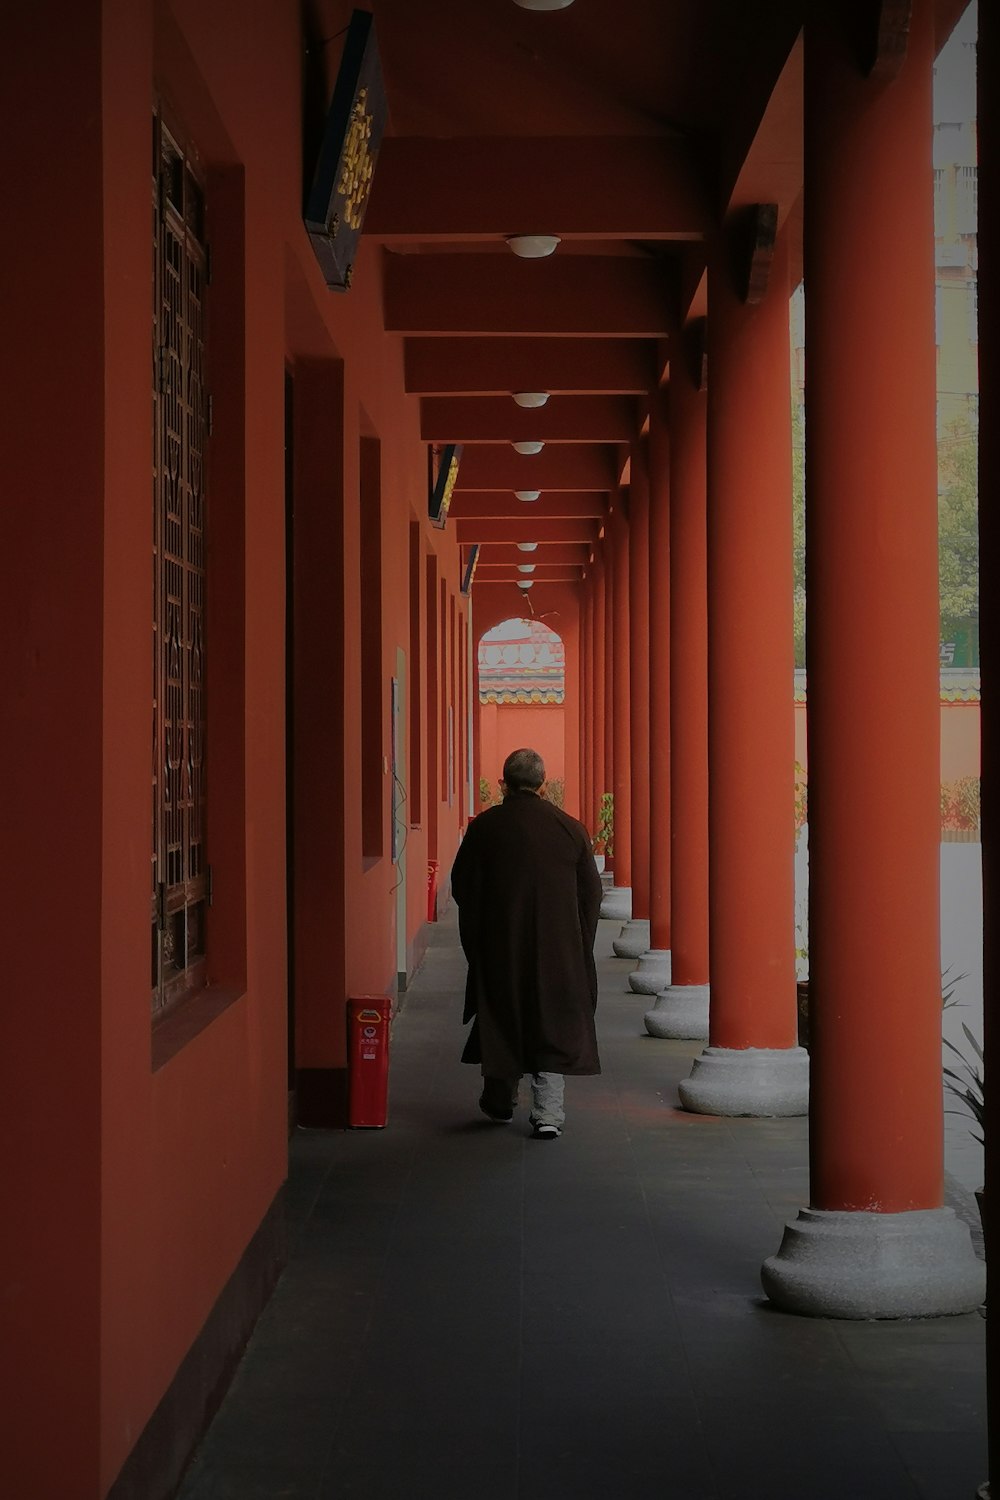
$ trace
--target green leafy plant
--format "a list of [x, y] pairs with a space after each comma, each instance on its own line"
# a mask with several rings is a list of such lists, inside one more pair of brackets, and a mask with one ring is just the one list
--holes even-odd
[[609, 856], [613, 856], [614, 816], [614, 797], [612, 792], [604, 792], [601, 797], [598, 819], [598, 827], [591, 844], [595, 853], [605, 853]]
[[946, 1111], [950, 1113], [969, 1115], [979, 1130], [970, 1127], [970, 1132], [980, 1144], [984, 1144], [985, 1126], [985, 1060], [982, 1045], [968, 1026], [964, 1024], [962, 1029], [972, 1051], [971, 1059], [959, 1047], [944, 1038], [944, 1045], [957, 1059], [962, 1071], [957, 1071], [944, 1065], [945, 1087], [959, 1102], [962, 1108]]

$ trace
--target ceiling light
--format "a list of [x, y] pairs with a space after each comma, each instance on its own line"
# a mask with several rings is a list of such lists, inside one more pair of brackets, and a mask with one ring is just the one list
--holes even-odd
[[517, 579], [517, 585], [521, 590], [526, 591], [533, 587], [533, 580], [529, 579]]
[[515, 4], [526, 10], [535, 11], [554, 11], [567, 8], [574, 0], [514, 0]]
[[520, 258], [543, 258], [552, 254], [560, 243], [560, 237], [553, 235], [515, 235], [506, 238], [506, 242], [512, 252]]
[[514, 491], [515, 498], [522, 502], [528, 502], [537, 501], [542, 491], [538, 490], [523, 489]]
[[538, 542], [524, 542], [516, 544], [518, 550], [525, 552], [532, 552], [538, 548]]
[[549, 399], [549, 392], [514, 392], [513, 399], [518, 406], [524, 408], [536, 408], [543, 407]]
[[544, 442], [535, 440], [530, 441], [521, 441], [512, 443], [513, 448], [520, 454], [529, 455], [535, 455], [542, 451], [544, 447]]
[[534, 572], [536, 564], [523, 564], [517, 566], [517, 571], [522, 574], [530, 574]]

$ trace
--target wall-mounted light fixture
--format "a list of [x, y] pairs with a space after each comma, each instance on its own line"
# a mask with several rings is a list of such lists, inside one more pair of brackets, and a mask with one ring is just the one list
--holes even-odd
[[535, 455], [542, 451], [544, 447], [544, 442], [535, 440], [530, 441], [523, 441], [513, 442], [512, 445], [516, 452], [526, 455]]
[[573, 0], [513, 0], [522, 9], [534, 11], [554, 11], [566, 8], [573, 3]]
[[532, 552], [536, 550], [538, 546], [538, 542], [524, 542], [517, 544], [517, 549], [523, 552]]
[[535, 570], [535, 564], [523, 564], [521, 565], [517, 565], [517, 571], [522, 574], [532, 574]]
[[515, 498], [522, 502], [530, 502], [537, 501], [541, 493], [540, 490], [523, 489], [514, 491]]
[[534, 580], [530, 579], [517, 579], [517, 585], [521, 590], [526, 591], [533, 587]]
[[548, 392], [514, 392], [513, 399], [520, 408], [539, 408], [544, 406], [550, 397]]
[[520, 258], [543, 258], [552, 254], [560, 243], [560, 237], [553, 235], [515, 235], [506, 237], [506, 243], [513, 253]]

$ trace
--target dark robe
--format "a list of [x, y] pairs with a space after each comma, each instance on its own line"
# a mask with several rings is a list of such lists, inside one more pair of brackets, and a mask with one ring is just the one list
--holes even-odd
[[461, 1060], [481, 1064], [484, 1076], [511, 1077], [542, 1071], [581, 1075], [600, 1073], [594, 1019], [598, 987], [593, 950], [603, 890], [584, 825], [533, 792], [509, 793], [503, 804], [479, 814], [468, 828], [451, 873], [451, 889], [459, 908], [460, 935], [468, 966], [464, 1020], [476, 1019]]

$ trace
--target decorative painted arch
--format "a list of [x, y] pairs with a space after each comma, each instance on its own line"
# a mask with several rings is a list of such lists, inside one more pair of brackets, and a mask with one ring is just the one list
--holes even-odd
[[509, 618], [483, 633], [478, 646], [479, 687], [479, 704], [563, 704], [565, 699], [565, 646], [559, 634], [540, 620]]

